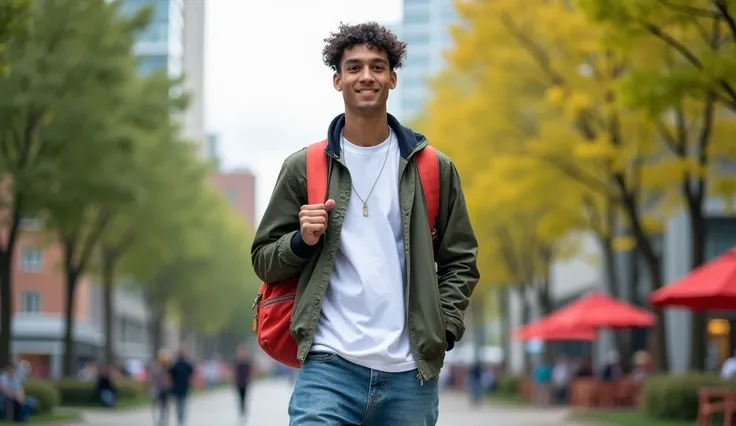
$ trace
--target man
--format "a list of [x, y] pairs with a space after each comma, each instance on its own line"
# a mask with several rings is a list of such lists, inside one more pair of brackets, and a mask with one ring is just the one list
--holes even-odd
[[187, 358], [184, 349], [179, 349], [176, 360], [169, 368], [169, 374], [171, 386], [170, 394], [175, 399], [176, 403], [177, 422], [179, 426], [184, 426], [186, 418], [186, 405], [194, 372], [194, 367]]
[[2, 402], [5, 406], [6, 419], [18, 423], [26, 422], [27, 418], [27, 410], [23, 385], [23, 374], [17, 371], [15, 365], [11, 363], [6, 367], [5, 371], [0, 377], [0, 394], [2, 394]]
[[252, 367], [247, 347], [244, 345], [238, 346], [236, 359], [233, 366], [233, 381], [238, 394], [239, 410], [241, 417], [245, 417], [246, 411], [246, 401], [247, 389], [252, 376]]
[[324, 62], [334, 70], [333, 85], [343, 96], [346, 112], [335, 118], [328, 128], [329, 188], [326, 202], [307, 206], [305, 149], [286, 158], [252, 246], [252, 261], [258, 277], [273, 284], [294, 276], [301, 277], [291, 319], [291, 333], [298, 342], [298, 357], [302, 364], [289, 405], [290, 426], [341, 426], [345, 425], [394, 426], [435, 425], [438, 417], [438, 379], [445, 354], [464, 333], [463, 316], [471, 293], [479, 278], [476, 262], [477, 242], [472, 230], [457, 171], [449, 158], [438, 152], [440, 173], [440, 211], [437, 220], [436, 249], [429, 229], [423, 191], [414, 156], [429, 144], [424, 137], [403, 126], [385, 110], [389, 91], [397, 86], [396, 69], [401, 67], [407, 48], [392, 32], [374, 22], [355, 25], [343, 25], [325, 41]]

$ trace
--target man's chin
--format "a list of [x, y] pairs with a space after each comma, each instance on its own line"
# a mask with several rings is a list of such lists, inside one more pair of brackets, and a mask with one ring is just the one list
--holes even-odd
[[385, 105], [385, 104], [377, 102], [371, 101], [369, 102], [359, 102], [356, 106], [358, 110], [364, 111], [369, 112], [367, 111], [372, 111], [381, 110]]

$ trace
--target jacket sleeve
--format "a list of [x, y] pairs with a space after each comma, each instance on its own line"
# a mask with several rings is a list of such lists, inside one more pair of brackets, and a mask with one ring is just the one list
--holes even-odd
[[268, 205], [255, 234], [251, 250], [251, 259], [255, 273], [262, 281], [270, 283], [275, 283], [299, 275], [316, 248], [303, 243], [299, 227], [299, 212], [305, 198], [303, 187], [305, 182], [300, 183], [295, 171], [295, 161], [291, 157], [284, 162]]
[[479, 273], [477, 265], [478, 244], [470, 220], [458, 172], [449, 158], [443, 156], [441, 166], [442, 180], [440, 186], [440, 212], [438, 223], [438, 232], [440, 239], [435, 255], [437, 266], [439, 291], [448, 331], [452, 335], [447, 338], [454, 338], [453, 344], [461, 339], [465, 331], [464, 320], [464, 313], [469, 303], [469, 298], [479, 279]]

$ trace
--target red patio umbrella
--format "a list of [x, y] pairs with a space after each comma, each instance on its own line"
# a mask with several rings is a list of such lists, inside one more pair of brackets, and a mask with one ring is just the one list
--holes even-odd
[[714, 260], [695, 269], [678, 281], [654, 291], [649, 295], [648, 299], [651, 304], [658, 307], [670, 306], [683, 307], [695, 311], [718, 310], [736, 310], [736, 249], [731, 249]]
[[599, 292], [593, 292], [550, 314], [547, 318], [555, 324], [565, 329], [588, 328], [598, 329], [603, 328], [619, 328], [650, 327], [654, 325], [656, 318], [652, 313], [628, 303], [603, 294]]
[[522, 327], [515, 332], [515, 338], [524, 341], [537, 339], [544, 341], [592, 341], [597, 338], [595, 330], [588, 328], [580, 328], [574, 329], [561, 327], [549, 321], [548, 317], [546, 317], [526, 325]]

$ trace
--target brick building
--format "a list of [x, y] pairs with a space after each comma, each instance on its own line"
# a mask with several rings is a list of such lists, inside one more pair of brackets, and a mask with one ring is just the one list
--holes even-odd
[[255, 179], [255, 175], [251, 172], [247, 170], [238, 170], [227, 172], [219, 172], [212, 177], [214, 185], [225, 193], [236, 211], [241, 215], [250, 229], [255, 229], [255, 204], [256, 198]]

